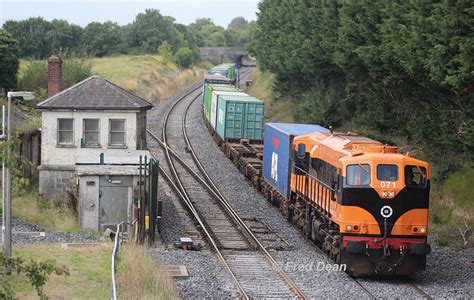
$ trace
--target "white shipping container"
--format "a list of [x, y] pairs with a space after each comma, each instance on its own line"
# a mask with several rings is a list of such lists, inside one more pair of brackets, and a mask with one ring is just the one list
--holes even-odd
[[218, 101], [218, 97], [221, 95], [226, 95], [245, 96], [249, 96], [245, 93], [241, 92], [217, 91], [213, 91], [212, 94], [211, 105], [210, 118], [210, 122], [211, 126], [215, 131], [216, 127], [217, 113]]

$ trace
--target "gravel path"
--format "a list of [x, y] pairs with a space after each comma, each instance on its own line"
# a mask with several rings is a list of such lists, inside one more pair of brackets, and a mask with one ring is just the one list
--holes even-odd
[[[279, 211], [257, 192], [219, 149], [211, 137], [202, 119], [201, 101], [195, 101], [188, 116], [188, 133], [199, 158], [207, 169], [217, 185], [233, 204], [235, 209], [245, 217], [254, 217], [264, 219], [290, 243], [292, 250], [280, 251], [274, 254], [280, 266], [284, 267], [309, 297], [321, 298], [329, 296], [335, 298], [351, 296], [356, 298], [368, 296], [344, 273], [336, 271], [319, 271], [322, 267], [331, 263], [326, 257], [315, 250], [313, 245], [282, 217]], [[472, 251], [457, 251], [447, 248], [434, 246], [432, 254], [428, 256], [428, 262], [427, 271], [421, 272], [407, 279], [435, 298], [474, 298], [474, 287], [473, 256]], [[415, 290], [399, 278], [389, 279], [372, 278], [358, 280], [378, 297], [400, 297], [418, 298], [421, 296]]]
[[[99, 242], [99, 237], [90, 234], [82, 233], [54, 232], [43, 232], [39, 230], [39, 226], [34, 224], [29, 223], [16, 219], [12, 219], [12, 240], [13, 244], [25, 245], [26, 244], [49, 243], [94, 243]], [[2, 225], [2, 221], [0, 219], [0, 226]], [[0, 231], [0, 239], [2, 235]]]

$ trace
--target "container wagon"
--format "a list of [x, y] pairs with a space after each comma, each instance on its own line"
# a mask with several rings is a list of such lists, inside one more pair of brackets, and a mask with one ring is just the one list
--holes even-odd
[[241, 91], [233, 86], [229, 85], [225, 85], [219, 84], [218, 85], [205, 83], [203, 86], [203, 110], [205, 118], [209, 121], [211, 117], [210, 118], [213, 93], [216, 92], [225, 92], [242, 93]]
[[214, 67], [208, 71], [208, 74], [220, 74], [230, 79], [231, 80], [231, 84], [235, 85], [237, 81], [238, 76], [238, 69], [236, 64], [234, 63], [224, 63], [226, 64], [221, 64]]
[[233, 94], [222, 94], [217, 99], [217, 103], [215, 112], [216, 118], [215, 126], [210, 125], [215, 129], [218, 136], [225, 141], [233, 141], [235, 140], [246, 139], [250, 141], [261, 141], [263, 137], [264, 113], [264, 106], [263, 102], [253, 97]]

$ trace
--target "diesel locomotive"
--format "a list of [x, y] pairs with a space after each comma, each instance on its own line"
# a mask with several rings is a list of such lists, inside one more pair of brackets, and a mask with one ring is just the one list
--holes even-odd
[[[426, 256], [432, 251], [427, 241], [429, 207], [430, 171], [428, 163], [399, 153], [396, 147], [385, 145], [369, 138], [350, 133], [337, 133], [317, 125], [274, 123], [263, 124], [263, 102], [260, 114], [258, 108], [253, 106], [255, 101], [242, 102], [239, 90], [226, 91], [231, 87], [224, 86], [235, 82], [224, 74], [216, 76], [209, 75], [204, 82], [203, 108], [205, 121], [211, 133], [226, 154], [264, 195], [268, 200], [277, 205], [283, 215], [313, 241], [335, 262], [346, 266], [346, 271], [352, 275], [408, 275], [426, 268]], [[219, 118], [219, 112], [213, 117], [211, 112], [229, 101], [230, 96], [236, 98], [231, 101], [242, 105], [231, 110], [223, 109], [222, 120], [228, 120], [219, 132], [212, 121]], [[264, 125], [263, 136], [261, 132]]]
[[388, 274], [407, 275], [426, 268], [426, 256], [431, 251], [427, 240], [429, 203], [430, 177], [429, 165], [425, 162], [399, 153], [396, 148], [362, 136], [329, 132], [317, 132], [294, 137], [291, 167], [291, 193], [288, 205], [288, 217], [292, 222], [304, 224], [304, 230], [335, 262], [346, 265], [348, 271], [354, 274]]

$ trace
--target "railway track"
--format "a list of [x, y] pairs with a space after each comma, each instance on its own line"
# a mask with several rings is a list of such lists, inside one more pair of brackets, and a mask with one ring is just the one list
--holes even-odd
[[[366, 278], [355, 278], [346, 273], [348, 279], [357, 285], [366, 295], [372, 299], [376, 299], [385, 298], [386, 294], [385, 290], [393, 290], [393, 297], [400, 297], [400, 291], [408, 287], [414, 291], [421, 298], [432, 299], [432, 297], [412, 282], [407, 277], [403, 277], [399, 280], [395, 278], [386, 278], [378, 279], [374, 277]], [[309, 241], [317, 251], [325, 255], [324, 251], [315, 244], [310, 239]]]
[[[186, 116], [192, 103], [200, 98], [200, 85], [178, 98], [174, 104], [169, 110], [163, 123], [161, 138], [149, 131], [148, 134], [161, 146], [161, 151], [151, 151], [157, 158], [168, 163], [160, 165], [162, 174], [179, 196], [199, 226], [210, 247], [214, 251], [233, 281], [238, 292], [242, 298], [268, 298], [272, 297], [283, 298], [294, 297], [305, 298], [305, 296], [288, 276], [278, 265], [262, 243], [247, 224], [232, 207], [211, 179], [197, 157], [189, 140], [186, 124]], [[393, 289], [396, 296], [398, 288], [411, 289], [419, 296], [428, 299], [432, 298], [412, 282], [383, 282], [349, 277], [368, 297], [376, 299], [384, 296], [383, 290]], [[324, 254], [320, 248], [314, 248]]]
[[200, 95], [198, 87], [177, 100], [168, 112], [165, 118], [161, 138], [149, 131], [149, 135], [160, 144], [162, 149], [161, 154], [152, 153], [159, 159], [167, 161], [167, 167], [161, 164], [163, 176], [169, 181], [199, 225], [210, 246], [229, 273], [239, 293], [242, 298], [304, 298], [304, 295], [293, 281], [281, 268], [277, 268], [276, 262], [266, 248], [252, 230], [232, 207], [229, 202], [212, 181], [194, 153], [192, 146], [189, 140], [186, 125], [186, 115], [190, 106]]

